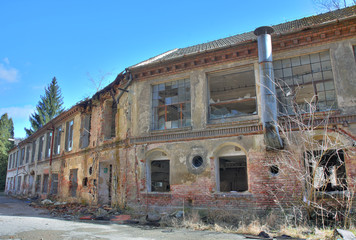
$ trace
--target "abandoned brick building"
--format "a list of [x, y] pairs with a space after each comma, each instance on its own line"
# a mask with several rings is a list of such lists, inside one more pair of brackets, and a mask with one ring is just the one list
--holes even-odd
[[[317, 140], [326, 135], [335, 142], [335, 149], [329, 149], [328, 156], [338, 155], [340, 161], [322, 161], [310, 168], [321, 168], [319, 180], [312, 186], [319, 189], [326, 180], [329, 186], [319, 191], [355, 191], [356, 165], [355, 147], [356, 133], [356, 6], [263, 28], [253, 31], [194, 46], [171, 50], [126, 69], [109, 85], [89, 99], [82, 101], [57, 117], [13, 148], [9, 154], [6, 188], [7, 194], [48, 197], [52, 196], [62, 200], [160, 209], [180, 208], [184, 205], [196, 208], [249, 209], [264, 209], [276, 206], [278, 202], [287, 202], [302, 198], [305, 192], [304, 185], [297, 181], [296, 176], [276, 160], [284, 151], [294, 149], [282, 135], [283, 128], [278, 128], [276, 123], [295, 113], [296, 105], [306, 118], [312, 113], [310, 102], [314, 107], [316, 119], [328, 119], [324, 127], [319, 128], [312, 137]], [[298, 152], [301, 159], [319, 151], [316, 147], [313, 152]], [[270, 55], [270, 39], [272, 44], [273, 61]], [[301, 164], [298, 160], [294, 163], [301, 168], [306, 168]]]

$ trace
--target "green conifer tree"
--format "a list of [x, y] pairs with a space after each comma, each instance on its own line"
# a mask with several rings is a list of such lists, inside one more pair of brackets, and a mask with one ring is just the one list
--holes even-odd
[[8, 159], [8, 152], [13, 146], [13, 141], [8, 140], [14, 138], [14, 129], [13, 122], [11, 118], [8, 118], [8, 114], [6, 113], [1, 116], [0, 121], [0, 191], [3, 191], [5, 187], [6, 176]]
[[55, 117], [64, 111], [63, 104], [63, 99], [60, 88], [55, 77], [54, 77], [51, 82], [45, 90], [45, 95], [41, 96], [41, 100], [37, 104], [35, 113], [31, 114], [29, 119], [31, 124], [31, 128], [29, 129], [25, 128], [26, 134], [29, 136], [38, 130]]

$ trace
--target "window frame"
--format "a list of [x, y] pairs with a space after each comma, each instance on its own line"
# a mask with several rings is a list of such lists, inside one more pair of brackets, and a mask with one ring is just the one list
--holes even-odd
[[73, 140], [74, 124], [74, 119], [73, 119], [66, 122], [66, 140], [65, 149], [67, 152], [72, 151], [73, 147]]
[[[191, 116], [192, 118], [191, 110], [191, 82], [189, 77], [159, 83], [155, 83], [151, 85], [151, 121], [150, 128], [152, 131], [174, 129], [179, 129], [191, 126]], [[178, 116], [177, 120], [168, 120], [169, 116], [169, 110], [175, 108]], [[173, 88], [178, 90], [176, 90], [176, 95], [170, 95], [166, 97], [166, 93], [169, 91], [174, 92]], [[159, 122], [162, 119], [160, 113], [163, 109], [164, 113], [164, 120], [163, 124]], [[160, 92], [163, 92], [164, 97], [160, 97]], [[160, 99], [162, 102], [163, 98], [165, 102], [162, 104], [160, 104]], [[175, 87], [169, 87], [171, 86], [177, 86]]]

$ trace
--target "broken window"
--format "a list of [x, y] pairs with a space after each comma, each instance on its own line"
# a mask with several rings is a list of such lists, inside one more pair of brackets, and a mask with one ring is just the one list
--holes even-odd
[[73, 130], [74, 120], [72, 120], [66, 123], [66, 143], [65, 145], [66, 151], [71, 151], [73, 146]]
[[152, 86], [152, 130], [161, 130], [166, 129], [179, 128], [191, 125], [191, 114], [190, 91], [190, 79], [184, 79]]
[[44, 140], [44, 136], [42, 136], [39, 138], [39, 142], [38, 155], [38, 160], [42, 160], [43, 158], [43, 148]]
[[318, 150], [316, 151], [310, 151], [305, 154], [308, 160], [310, 175], [311, 182], [313, 187], [318, 191], [328, 192], [333, 191], [340, 191], [347, 190], [346, 172], [345, 168], [344, 157], [344, 152], [341, 150], [330, 150], [324, 151]]
[[51, 151], [52, 136], [52, 132], [48, 132], [46, 135], [46, 144], [45, 157], [48, 158], [50, 157]]
[[21, 151], [20, 162], [19, 166], [23, 165], [24, 162], [25, 148], [22, 148]]
[[169, 192], [170, 190], [170, 167], [169, 160], [157, 160], [151, 162], [151, 191], [154, 192]]
[[257, 114], [256, 105], [256, 98], [255, 79], [254, 72], [252, 67], [245, 68], [241, 68], [222, 72], [208, 74], [209, 95], [209, 115], [210, 119], [217, 119]]
[[37, 175], [36, 178], [35, 187], [35, 191], [36, 193], [40, 193], [41, 187], [41, 175]]
[[32, 153], [31, 162], [32, 164], [35, 160], [36, 146], [36, 142], [35, 140], [32, 144]]
[[324, 111], [337, 108], [336, 97], [331, 63], [329, 51], [286, 59], [273, 61], [275, 78], [277, 83], [276, 92], [278, 99], [278, 105], [280, 113], [285, 114], [293, 114], [295, 111], [310, 112], [312, 105], [316, 111]]
[[80, 148], [85, 148], [89, 146], [90, 130], [91, 114], [84, 114], [86, 115], [82, 115], [81, 122], [81, 126], [80, 143]]
[[54, 149], [53, 154], [55, 155], [59, 155], [60, 153], [60, 145], [61, 139], [62, 127], [60, 126], [58, 127], [57, 127], [55, 131], [54, 144]]
[[229, 156], [225, 157], [219, 157], [219, 164], [220, 186], [220, 192], [240, 192], [247, 191], [248, 189], [247, 167], [246, 158], [245, 156]]
[[56, 195], [58, 192], [58, 174], [56, 173], [52, 173], [51, 178], [52, 176], [51, 183], [51, 189], [50, 193], [54, 195]]
[[42, 193], [47, 193], [48, 188], [48, 184], [49, 176], [48, 174], [44, 174], [43, 176], [43, 180]]
[[29, 161], [30, 155], [31, 147], [29, 144], [26, 148], [26, 158], [25, 159], [27, 160], [25, 160], [27, 164]]

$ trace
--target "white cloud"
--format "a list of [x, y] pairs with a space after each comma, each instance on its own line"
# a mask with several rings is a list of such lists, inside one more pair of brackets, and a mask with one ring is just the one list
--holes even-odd
[[17, 69], [12, 67], [6, 66], [5, 65], [0, 63], [0, 81], [2, 80], [6, 82], [17, 82], [19, 79], [19, 73]]
[[0, 116], [5, 113], [8, 113], [8, 116], [14, 119], [28, 119], [31, 113], [32, 114], [34, 111], [35, 109], [36, 108], [30, 105], [26, 105], [22, 107], [16, 107], [0, 108]]
[[10, 63], [9, 59], [6, 57], [3, 59], [3, 63], [4, 62], [9, 65]]

